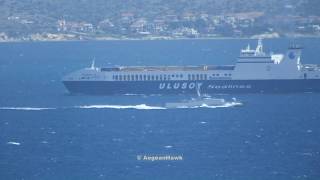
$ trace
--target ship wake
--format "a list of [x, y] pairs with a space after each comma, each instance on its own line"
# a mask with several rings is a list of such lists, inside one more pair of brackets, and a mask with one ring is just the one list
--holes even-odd
[[211, 105], [203, 104], [199, 106], [179, 106], [171, 108], [167, 108], [170, 109], [186, 109], [191, 108], [189, 109], [204, 108], [213, 108], [211, 109], [218, 108], [225, 108], [238, 106], [242, 106], [243, 104], [240, 102], [226, 102], [225, 104], [221, 105]]
[[53, 110], [58, 108], [46, 107], [0, 107], [0, 110], [14, 110], [29, 111], [34, 111], [49, 110]]
[[182, 109], [189, 108], [193, 109], [200, 108], [224, 108], [237, 106], [241, 106], [243, 104], [239, 102], [226, 102], [225, 104], [221, 105], [217, 105], [215, 106], [211, 105], [203, 104], [200, 106], [179, 106], [172, 108], [173, 107], [157, 106], [150, 106], [145, 104], [133, 105], [89, 105], [79, 106], [75, 106], [75, 108], [88, 109], [128, 109], [147, 110], [155, 110], [174, 109]]
[[116, 105], [106, 104], [86, 105], [75, 106], [63, 107], [0, 107], [0, 110], [24, 111], [42, 111], [68, 109], [120, 109], [118, 110], [126, 109], [147, 110], [155, 110], [176, 109], [184, 109], [191, 108], [189, 109], [204, 108], [224, 108], [237, 106], [241, 106], [243, 104], [240, 102], [226, 102], [225, 104], [221, 105], [214, 106], [205, 104], [203, 104], [199, 106], [181, 106], [173, 107], [157, 106], [153, 106], [145, 104], [129, 105]]
[[144, 104], [141, 104], [137, 105], [89, 105], [79, 106], [75, 106], [75, 108], [88, 109], [131, 109], [146, 110], [161, 109], [165, 109], [167, 108], [156, 106], [151, 106]]

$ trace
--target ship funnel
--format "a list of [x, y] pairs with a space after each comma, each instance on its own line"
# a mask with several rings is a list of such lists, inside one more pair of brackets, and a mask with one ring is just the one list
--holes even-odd
[[293, 61], [297, 63], [299, 66], [300, 62], [300, 58], [302, 49], [302, 47], [296, 44], [291, 44], [288, 49], [287, 54], [287, 58], [289, 61]]

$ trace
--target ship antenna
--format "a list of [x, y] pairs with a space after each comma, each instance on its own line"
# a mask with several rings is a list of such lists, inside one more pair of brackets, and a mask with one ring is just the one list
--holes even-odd
[[258, 44], [256, 50], [256, 54], [260, 54], [263, 53], [263, 47], [262, 38], [259, 38], [258, 40]]
[[93, 58], [91, 66], [91, 69], [95, 69], [95, 58]]
[[263, 50], [263, 46], [262, 39], [261, 37], [258, 41], [258, 42], [260, 49], [261, 53]]

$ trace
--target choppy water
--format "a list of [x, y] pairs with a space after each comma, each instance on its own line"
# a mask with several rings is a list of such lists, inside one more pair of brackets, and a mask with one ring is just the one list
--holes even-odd
[[[0, 179], [12, 180], [19, 179], [31, 180], [82, 179], [218, 179], [246, 180], [251, 179], [310, 179], [315, 180], [320, 178], [320, 110], [320, 93], [294, 94], [274, 94], [218, 95], [214, 96], [231, 102], [233, 97], [242, 102], [242, 107], [229, 104], [220, 107], [210, 106], [168, 109], [163, 105], [167, 102], [187, 100], [192, 96], [70, 96], [59, 80], [64, 74], [90, 65], [91, 59], [95, 57], [97, 65], [167, 65], [222, 64], [233, 64], [240, 48], [249, 43], [255, 45], [255, 40], [198, 40], [194, 41], [132, 41], [45, 43], [0, 43]], [[306, 63], [320, 63], [317, 52], [320, 46], [320, 39], [297, 39], [305, 47], [302, 61]], [[275, 51], [284, 51], [289, 43], [289, 39], [265, 40], [265, 46]], [[154, 160], [161, 156], [183, 157], [177, 160]]]

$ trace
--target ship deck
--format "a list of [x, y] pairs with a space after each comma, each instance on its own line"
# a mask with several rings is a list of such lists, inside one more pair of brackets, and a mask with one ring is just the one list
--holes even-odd
[[119, 71], [123, 72], [142, 71], [199, 71], [218, 70], [234, 70], [235, 66], [233, 65], [220, 65], [216, 66], [212, 65], [204, 65], [202, 66], [131, 66], [111, 67], [105, 67], [101, 68], [101, 71]]
[[320, 71], [320, 65], [318, 64], [304, 64], [300, 67], [304, 70], [307, 71]]

